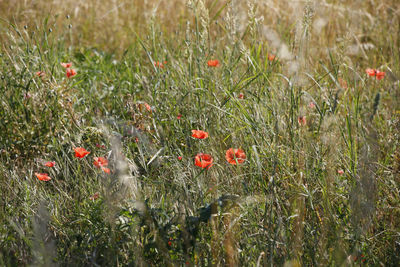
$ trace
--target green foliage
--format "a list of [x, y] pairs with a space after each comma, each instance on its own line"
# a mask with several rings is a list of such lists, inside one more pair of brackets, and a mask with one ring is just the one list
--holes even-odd
[[[187, 31], [168, 36], [155, 23], [151, 25], [148, 39], [138, 35], [132, 45], [120, 56], [94, 48], [66, 46], [65, 40], [49, 34], [47, 20], [42, 23], [40, 35], [28, 36], [14, 24], [9, 27], [7, 45], [1, 48], [0, 67], [1, 78], [0, 113], [0, 221], [4, 222], [0, 228], [0, 265], [60, 264], [68, 266], [107, 265], [158, 266], [259, 265], [351, 265], [366, 261], [370, 265], [394, 265], [399, 262], [400, 204], [399, 189], [400, 158], [399, 145], [400, 119], [398, 51], [373, 49], [377, 62], [354, 58], [354, 68], [343, 62], [341, 53], [331, 52], [327, 58], [312, 58], [312, 71], [307, 71], [305, 62], [281, 58], [279, 54], [271, 61], [267, 56], [272, 53], [270, 43], [258, 41], [257, 18], [252, 18], [243, 36], [231, 36], [227, 31], [219, 40], [203, 39], [205, 30], [197, 10], [193, 10], [197, 18]], [[226, 163], [225, 152], [230, 147], [245, 149], [246, 162], [237, 166]], [[194, 165], [194, 156], [199, 152], [212, 154], [215, 163], [208, 171]], [[365, 74], [365, 68], [377, 65], [379, 60], [387, 66], [386, 79], [378, 80]], [[301, 56], [307, 45], [291, 42], [290, 29], [281, 29], [285, 43]], [[110, 175], [93, 165], [94, 157], [108, 157]], [[78, 75], [68, 79], [60, 62], [71, 62]], [[190, 137], [192, 129], [206, 130], [210, 137], [201, 141]], [[74, 158], [74, 147], [83, 147], [92, 152], [83, 159]], [[223, 8], [215, 1], [213, 20], [218, 20]], [[51, 181], [39, 181], [34, 173], [50, 173]], [[220, 67], [207, 67], [207, 61], [213, 58], [220, 60]], [[288, 71], [289, 64], [297, 64], [305, 70]], [[45, 161], [56, 161], [55, 168], [44, 167]], [[305, 126], [298, 122], [300, 116], [306, 116]]]

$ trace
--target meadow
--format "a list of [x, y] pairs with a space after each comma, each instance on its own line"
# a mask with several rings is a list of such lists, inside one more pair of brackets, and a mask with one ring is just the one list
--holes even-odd
[[398, 266], [400, 262], [400, 6], [398, 0], [150, 0], [56, 0], [48, 1], [0, 0], [0, 266]]

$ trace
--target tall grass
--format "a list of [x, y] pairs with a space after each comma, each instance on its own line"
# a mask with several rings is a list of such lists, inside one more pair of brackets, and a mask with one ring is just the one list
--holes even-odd
[[[0, 181], [1, 191], [0, 264], [5, 265], [39, 265], [226, 266], [373, 265], [395, 265], [399, 263], [400, 201], [399, 103], [400, 10], [395, 1], [221, 1], [66, 1], [17, 1], [14, 5], [0, 0], [2, 45], [0, 53], [0, 104]], [[225, 160], [225, 150], [232, 148], [243, 148], [247, 156], [244, 164], [232, 165]], [[194, 158], [197, 153], [209, 153], [215, 161], [209, 170], [195, 166]], [[107, 174], [93, 165], [94, 157], [107, 157], [112, 174]], [[78, 75], [68, 79], [60, 62], [71, 62]], [[381, 81], [364, 73], [367, 67], [387, 72]], [[209, 132], [209, 138], [201, 140], [190, 137], [193, 128]], [[92, 152], [83, 159], [74, 158], [74, 147], [83, 147]], [[52, 179], [46, 182], [36, 179], [35, 172], [47, 172]], [[218, 59], [221, 66], [213, 68], [207, 65], [209, 59]], [[55, 168], [44, 167], [44, 162], [56, 161]]]

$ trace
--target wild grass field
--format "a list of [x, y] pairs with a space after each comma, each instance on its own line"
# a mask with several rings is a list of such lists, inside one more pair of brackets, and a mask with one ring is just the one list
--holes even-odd
[[0, 266], [400, 266], [400, 5], [398, 0], [206, 0], [51, 0], [0, 0]]

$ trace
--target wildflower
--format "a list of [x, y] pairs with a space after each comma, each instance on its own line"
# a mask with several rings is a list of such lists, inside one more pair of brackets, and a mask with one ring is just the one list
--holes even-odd
[[71, 62], [67, 63], [60, 63], [62, 67], [67, 68], [65, 69], [70, 68], [71, 68], [72, 64]]
[[181, 161], [182, 160], [182, 156], [178, 156], [178, 160]]
[[379, 80], [383, 79], [385, 76], [385, 72], [382, 72], [377, 70], [376, 73], [376, 79]]
[[363, 263], [367, 260], [364, 258], [364, 254], [362, 254], [358, 257], [359, 256], [354, 256], [354, 260], [355, 262], [359, 260], [361, 260], [362, 264]]
[[168, 245], [171, 246], [172, 246], [172, 242], [170, 241], [168, 241]]
[[315, 103], [311, 101], [308, 105], [309, 108], [314, 109], [315, 107]]
[[200, 130], [192, 130], [192, 137], [199, 139], [205, 139], [209, 137], [207, 136], [209, 136], [207, 132]]
[[78, 148], [74, 148], [75, 153], [75, 157], [82, 158], [83, 158], [87, 155], [91, 153], [85, 149], [81, 147], [76, 147]]
[[361, 254], [360, 258], [361, 256], [361, 262], [364, 263], [365, 263], [366, 259], [364, 258], [364, 254]]
[[48, 181], [52, 179], [48, 176], [48, 174], [46, 173], [35, 173], [35, 176], [41, 181]]
[[105, 149], [106, 148], [105, 145], [96, 144], [96, 147], [99, 148]]
[[144, 105], [147, 110], [147, 111], [151, 112], [151, 106], [147, 103], [145, 101]]
[[244, 162], [246, 158], [245, 152], [241, 149], [235, 149], [231, 148], [227, 150], [226, 153], [225, 157], [228, 162], [233, 165], [239, 164]]
[[344, 173], [345, 172], [341, 169], [340, 169], [336, 172], [340, 175], [343, 175]]
[[341, 87], [345, 89], [349, 88], [348, 87], [347, 81], [342, 79], [343, 78], [338, 78], [338, 81]]
[[108, 174], [112, 171], [109, 168], [103, 167], [108, 165], [108, 160], [106, 158], [102, 157], [94, 157], [94, 161], [93, 163], [97, 168], [101, 168], [101, 170]]
[[93, 201], [98, 199], [100, 195], [99, 191], [98, 193], [97, 191], [96, 193], [92, 195], [89, 199]]
[[241, 92], [238, 96], [239, 99], [244, 99], [244, 94], [242, 93]]
[[199, 167], [208, 169], [212, 166], [213, 160], [213, 158], [208, 154], [198, 153], [195, 157], [195, 165]]
[[[155, 64], [154, 65], [155, 67], [164, 68], [164, 64], [161, 62], [157, 61], [153, 63]], [[167, 62], [165, 61], [164, 61], [165, 63]]]
[[182, 115], [180, 114], [178, 114], [177, 118], [179, 121], [182, 117]]
[[377, 80], [380, 80], [384, 78], [385, 76], [385, 72], [384, 72], [377, 70], [368, 68], [367, 70], [366, 68], [366, 72], [370, 77], [375, 76]]
[[207, 63], [209, 67], [218, 67], [220, 65], [219, 60], [209, 60]]
[[70, 78], [76, 75], [78, 73], [73, 69], [67, 68], [66, 70], [66, 74], [67, 78]]
[[27, 91], [24, 95], [24, 99], [26, 100], [32, 97], [30, 93], [28, 92]]
[[46, 167], [54, 167], [55, 165], [55, 161], [49, 161], [44, 164]]
[[106, 158], [102, 157], [94, 157], [94, 162], [93, 164], [98, 168], [105, 166], [109, 165], [108, 164], [108, 160]]
[[274, 61], [276, 56], [272, 54], [268, 54], [268, 60], [272, 62], [273, 61]]
[[103, 171], [108, 174], [110, 174], [111, 170], [110, 169], [105, 167], [101, 167], [102, 171]]
[[35, 73], [37, 75], [35, 76], [41, 77], [45, 76], [45, 72], [43, 71], [39, 71]]
[[306, 124], [306, 116], [299, 116], [298, 118], [298, 122], [300, 126], [305, 126]]
[[373, 69], [368, 68], [367, 67], [366, 72], [369, 76], [375, 76], [375, 70]]

